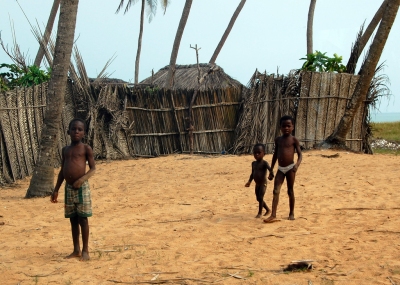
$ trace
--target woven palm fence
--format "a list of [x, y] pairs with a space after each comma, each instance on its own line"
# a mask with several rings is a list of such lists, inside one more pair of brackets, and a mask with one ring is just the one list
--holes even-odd
[[[123, 84], [96, 86], [92, 88], [94, 100], [87, 100], [86, 108], [88, 112], [78, 114], [88, 122], [88, 142], [93, 148], [96, 158], [116, 159], [130, 157], [152, 157], [175, 153], [189, 153], [188, 122], [188, 110], [194, 91], [185, 89], [173, 90], [160, 89], [154, 86], [147, 86], [129, 87]], [[200, 91], [191, 110], [194, 124], [194, 153], [219, 153], [227, 151], [233, 147], [242, 93], [241, 86], [233, 86], [222, 89], [217, 88]]]
[[[38, 159], [40, 139], [44, 116], [44, 112], [46, 105], [47, 83], [28, 88], [19, 88], [6, 92], [0, 93], [0, 184], [12, 183], [18, 179], [21, 179], [32, 174], [34, 165]], [[62, 147], [70, 141], [66, 134], [66, 130], [69, 122], [74, 116], [73, 100], [70, 85], [68, 84], [63, 111], [62, 125], [60, 129], [60, 138], [58, 146], [58, 155], [55, 164], [56, 166], [60, 161]]]
[[[358, 80], [359, 76], [342, 73], [294, 72], [286, 76], [279, 76], [263, 74], [256, 71], [250, 81], [245, 95], [243, 110], [236, 131], [236, 139], [234, 147], [234, 153], [251, 153], [254, 143], [266, 143], [266, 152], [273, 153], [274, 139], [280, 135], [279, 120], [283, 115], [289, 115], [295, 118], [295, 128], [294, 133], [304, 148], [309, 149], [331, 134], [343, 115], [348, 101], [352, 95]], [[365, 146], [366, 128], [367, 107], [368, 102], [364, 102], [364, 106], [360, 107], [353, 121], [351, 129], [346, 138], [346, 146], [353, 151], [363, 151]]]

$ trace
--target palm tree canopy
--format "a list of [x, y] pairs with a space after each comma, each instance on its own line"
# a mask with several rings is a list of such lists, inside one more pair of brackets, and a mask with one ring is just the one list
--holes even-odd
[[[146, 6], [146, 13], [149, 21], [150, 23], [156, 14], [157, 10], [157, 8], [158, 0], [146, 0], [147, 5]], [[139, 0], [128, 0], [125, 7], [124, 14], [128, 12], [132, 5], [136, 4]], [[165, 13], [168, 6], [170, 2], [169, 0], [160, 0], [162, 8], [163, 8], [164, 12]], [[123, 6], [125, 1], [124, 0], [120, 0], [120, 3], [115, 13], [119, 13]]]

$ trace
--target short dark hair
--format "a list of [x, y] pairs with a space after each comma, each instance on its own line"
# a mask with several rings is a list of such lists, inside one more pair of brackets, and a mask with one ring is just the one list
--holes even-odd
[[260, 147], [261, 147], [265, 154], [266, 148], [265, 150], [265, 145], [261, 143], [258, 143], [254, 145], [253, 149]]
[[76, 122], [81, 122], [84, 126], [84, 130], [86, 130], [86, 125], [85, 121], [79, 118], [75, 118], [71, 120], [68, 127], [68, 130], [70, 130], [73, 123]]
[[291, 121], [294, 126], [294, 118], [288, 115], [284, 115], [286, 116], [282, 116], [280, 119], [280, 125], [282, 125], [282, 122], [289, 120]]

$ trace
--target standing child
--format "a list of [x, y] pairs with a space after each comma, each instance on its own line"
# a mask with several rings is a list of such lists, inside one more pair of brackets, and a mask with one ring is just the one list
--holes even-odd
[[[269, 223], [276, 220], [276, 214], [279, 198], [280, 190], [286, 176], [289, 199], [290, 210], [288, 220], [294, 220], [294, 207], [295, 203], [294, 188], [295, 175], [302, 160], [302, 155], [298, 139], [291, 134], [294, 129], [294, 119], [289, 116], [283, 116], [280, 120], [280, 125], [282, 136], [275, 138], [275, 148], [272, 160], [271, 168], [273, 169], [276, 162], [278, 159], [278, 170], [276, 174], [274, 182], [273, 199], [271, 216], [267, 218], [264, 222]], [[294, 162], [294, 156], [296, 150], [298, 157], [296, 165]], [[268, 177], [272, 179], [272, 176]]]
[[[88, 247], [89, 231], [88, 217], [92, 216], [91, 199], [89, 185], [87, 180], [95, 173], [95, 165], [92, 148], [82, 142], [85, 133], [85, 122], [80, 119], [74, 119], [69, 123], [68, 134], [71, 139], [71, 145], [67, 146], [62, 149], [62, 159], [61, 168], [54, 191], [51, 196], [51, 203], [57, 203], [58, 191], [65, 178], [65, 217], [70, 219], [73, 242], [74, 249], [72, 253], [65, 258], [80, 257], [80, 260], [85, 261], [90, 259]], [[81, 252], [79, 240], [80, 229], [82, 233], [82, 240], [83, 246]], [[90, 169], [86, 173], [86, 163], [87, 161]]]
[[256, 198], [259, 203], [259, 210], [256, 218], [260, 218], [262, 213], [262, 209], [265, 208], [267, 212], [263, 215], [267, 215], [270, 211], [263, 199], [266, 191], [267, 182], [266, 177], [267, 170], [270, 172], [269, 179], [272, 180], [274, 175], [270, 166], [263, 158], [265, 155], [265, 146], [262, 144], [256, 144], [253, 149], [253, 154], [256, 161], [252, 162], [252, 171], [248, 181], [245, 185], [245, 187], [249, 187], [254, 178], [255, 184], [256, 182], [255, 189]]

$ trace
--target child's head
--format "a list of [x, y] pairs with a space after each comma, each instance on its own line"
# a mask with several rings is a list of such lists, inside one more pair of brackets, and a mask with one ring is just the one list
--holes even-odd
[[254, 145], [253, 150], [253, 154], [255, 159], [258, 161], [262, 160], [265, 155], [265, 145], [260, 143]]
[[286, 115], [282, 117], [281, 117], [280, 121], [280, 125], [281, 131], [283, 135], [290, 135], [294, 129], [294, 118], [290, 116]]
[[77, 118], [72, 119], [69, 124], [67, 133], [70, 135], [71, 139], [71, 141], [81, 141], [85, 134], [85, 127], [86, 129], [85, 121], [81, 119]]

